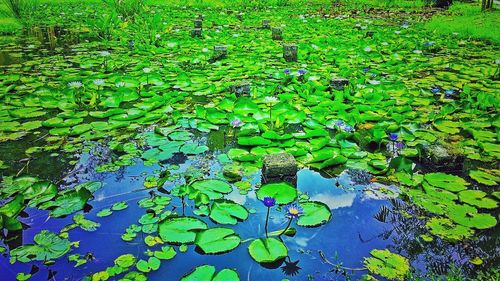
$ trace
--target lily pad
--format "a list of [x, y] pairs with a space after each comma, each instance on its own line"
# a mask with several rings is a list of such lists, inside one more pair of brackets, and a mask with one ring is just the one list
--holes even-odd
[[364, 259], [364, 263], [367, 268], [371, 273], [379, 275], [390, 280], [405, 280], [406, 275], [409, 273], [410, 267], [408, 260], [404, 257], [397, 254], [391, 253], [388, 249], [382, 250], [375, 249], [370, 252], [372, 256]]
[[330, 220], [332, 216], [329, 208], [326, 204], [319, 202], [304, 202], [306, 203], [301, 203], [301, 207], [303, 211], [303, 213], [297, 221], [297, 225], [307, 227], [315, 227], [326, 223]]
[[235, 234], [234, 230], [227, 228], [212, 228], [201, 232], [197, 234], [196, 238], [195, 243], [205, 254], [216, 254], [221, 253], [228, 252], [234, 249], [239, 245], [241, 240], [238, 235]]
[[266, 184], [262, 186], [257, 190], [256, 195], [259, 200], [264, 200], [265, 197], [271, 197], [276, 200], [276, 204], [283, 205], [288, 204], [294, 201], [297, 197], [297, 189], [293, 186], [285, 182], [280, 182], [278, 183], [274, 183]]
[[239, 204], [233, 202], [228, 200], [217, 200], [212, 204], [210, 214], [210, 218], [214, 221], [220, 224], [229, 224], [233, 225], [238, 223], [238, 221], [245, 221], [248, 217], [248, 213], [247, 209]]
[[252, 258], [257, 262], [262, 263], [271, 263], [284, 258], [288, 256], [288, 250], [286, 246], [280, 240], [273, 238], [260, 238], [262, 239], [257, 239], [251, 242], [248, 248], [249, 253]]
[[197, 232], [199, 232], [208, 228], [207, 224], [200, 220], [196, 218], [190, 217], [176, 217], [172, 218], [168, 218], [164, 220], [159, 223], [159, 235], [164, 242], [176, 244], [190, 244], [195, 241]]

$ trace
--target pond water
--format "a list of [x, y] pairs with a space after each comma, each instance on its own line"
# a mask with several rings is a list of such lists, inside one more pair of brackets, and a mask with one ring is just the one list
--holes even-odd
[[[222, 273], [213, 280], [434, 280], [438, 278], [494, 278], [500, 263], [498, 161], [500, 156], [498, 107], [500, 86], [499, 47], [481, 41], [465, 40], [453, 35], [443, 39], [424, 29], [421, 20], [437, 11], [389, 13], [376, 10], [364, 11], [335, 10], [330, 13], [311, 4], [298, 9], [270, 7], [266, 10], [247, 10], [245, 14], [226, 9], [193, 10], [183, 7], [153, 6], [134, 20], [108, 12], [109, 6], [79, 3], [64, 13], [50, 5], [36, 12], [42, 24], [0, 39], [0, 280], [120, 280], [212, 280], [213, 271]], [[267, 155], [290, 154], [299, 166], [296, 176], [264, 181], [262, 169]], [[262, 27], [262, 19], [269, 19], [273, 27], [283, 28], [284, 41], [271, 40], [271, 31]], [[298, 61], [284, 60], [283, 43], [294, 43], [298, 46]], [[191, 38], [192, 20], [203, 11], [203, 36]], [[214, 47], [227, 45], [227, 57], [216, 57]], [[340, 85], [338, 78], [347, 78], [346, 85]]]

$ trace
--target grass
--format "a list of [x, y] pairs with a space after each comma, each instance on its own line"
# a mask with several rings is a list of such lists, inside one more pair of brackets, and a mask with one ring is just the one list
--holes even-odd
[[452, 5], [447, 13], [445, 14], [435, 16], [426, 24], [426, 28], [431, 31], [435, 32], [439, 34], [446, 35], [457, 33], [460, 38], [473, 38], [486, 40], [496, 44], [500, 44], [500, 33], [496, 32], [500, 24], [500, 11], [498, 10], [482, 12], [479, 2], [466, 4], [464, 3], [459, 3]]

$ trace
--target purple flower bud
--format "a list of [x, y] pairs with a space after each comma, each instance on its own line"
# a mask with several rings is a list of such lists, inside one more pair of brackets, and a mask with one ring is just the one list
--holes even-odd
[[262, 201], [265, 206], [269, 208], [274, 206], [276, 203], [276, 199], [272, 197], [264, 197], [264, 199]]
[[230, 122], [232, 123], [230, 123], [233, 128], [239, 127], [243, 125], [243, 122], [239, 119], [235, 119]]
[[341, 120], [337, 120], [336, 122], [335, 120], [335, 125], [339, 127], [342, 127], [346, 124]]
[[366, 67], [368, 68], [364, 68], [363, 71], [364, 72], [366, 73], [370, 71], [370, 68]]
[[433, 93], [439, 93], [440, 91], [440, 89], [438, 88], [432, 88], [431, 91]]
[[304, 69], [299, 69], [298, 72], [299, 75], [303, 75], [308, 72]]
[[347, 124], [344, 128], [344, 131], [347, 132], [354, 132], [354, 128], [352, 126], [348, 125]]
[[404, 142], [400, 141], [402, 142], [397, 142], [395, 143], [395, 147], [399, 150], [403, 149], [405, 146]]
[[290, 70], [288, 69], [284, 69], [284, 73], [287, 75], [289, 75], [290, 74]]
[[388, 137], [391, 141], [396, 141], [399, 137], [400, 136], [396, 133], [390, 133], [389, 132]]

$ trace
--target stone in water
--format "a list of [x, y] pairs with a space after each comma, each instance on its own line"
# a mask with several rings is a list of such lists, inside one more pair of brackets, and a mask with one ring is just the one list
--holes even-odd
[[269, 29], [270, 27], [270, 20], [263, 20], [262, 23], [262, 28], [265, 29]]
[[284, 39], [282, 37], [282, 29], [280, 28], [272, 28], [272, 39], [275, 40], [280, 40]]
[[250, 96], [250, 94], [251, 84], [248, 82], [246, 81], [239, 84], [235, 85], [234, 85], [230, 88], [232, 88], [232, 92], [235, 93], [237, 97], [246, 96]]
[[288, 62], [296, 62], [297, 60], [297, 58], [298, 46], [294, 44], [284, 44], [283, 47], [283, 55], [284, 59]]
[[199, 19], [198, 19], [194, 21], [194, 28], [200, 28], [201, 30], [203, 22], [203, 21]]
[[337, 78], [335, 77], [330, 80], [330, 88], [337, 90], [342, 90], [346, 87], [345, 86], [349, 85], [349, 80], [344, 78]]
[[223, 45], [217, 45], [219, 46], [214, 46], [214, 57], [216, 60], [223, 59], [227, 57], [227, 46]]
[[287, 153], [276, 153], [274, 154], [266, 155], [263, 160], [263, 175], [267, 178], [281, 178], [285, 176], [295, 176], [297, 172], [297, 163], [295, 159], [291, 154]]
[[200, 28], [194, 28], [193, 30], [192, 28], [191, 35], [193, 37], [202, 37], [202, 29]]

